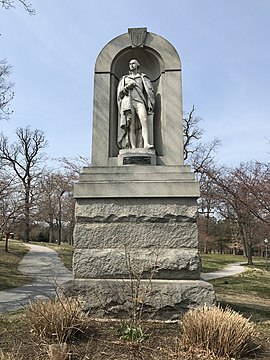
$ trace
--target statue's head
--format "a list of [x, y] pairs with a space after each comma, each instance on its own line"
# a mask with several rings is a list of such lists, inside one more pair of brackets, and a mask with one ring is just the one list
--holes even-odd
[[130, 59], [129, 66], [130, 70], [133, 70], [134, 68], [138, 70], [140, 69], [140, 64], [136, 59], [132, 59], [131, 61]]

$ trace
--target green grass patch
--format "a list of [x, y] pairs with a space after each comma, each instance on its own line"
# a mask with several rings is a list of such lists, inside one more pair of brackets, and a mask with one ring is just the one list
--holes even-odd
[[[260, 257], [253, 257], [253, 265], [247, 265], [248, 268], [253, 269], [258, 268], [256, 269], [266, 270], [266, 262], [264, 258]], [[268, 261], [268, 268], [270, 272], [270, 258]]]
[[241, 313], [247, 318], [251, 317], [253, 321], [259, 325], [261, 331], [268, 336], [270, 336], [270, 272], [257, 268], [255, 266], [247, 267], [247, 271], [241, 274], [224, 278], [211, 280], [215, 291], [218, 302], [220, 302], [223, 307], [228, 306]]
[[212, 272], [224, 269], [229, 263], [244, 262], [247, 260], [244, 256], [240, 255], [219, 254], [200, 254], [200, 255], [202, 262], [202, 267], [201, 271], [204, 272]]
[[[265, 271], [265, 260], [261, 257], [253, 257], [253, 265], [245, 265], [246, 272], [233, 276], [211, 280], [216, 294], [217, 300], [224, 308], [228, 306], [234, 310], [242, 314], [247, 318], [251, 317], [252, 321], [256, 322], [262, 334], [270, 338], [270, 271]], [[211, 272], [221, 270], [225, 268], [228, 263], [244, 262], [247, 260], [242, 256], [218, 254], [201, 254], [202, 262], [202, 272]]]
[[259, 269], [254, 267], [255, 268], [249, 269], [245, 272], [236, 276], [226, 277], [228, 278], [215, 279], [210, 282], [214, 285], [214, 287], [217, 292], [222, 291], [233, 293], [246, 295], [248, 293], [259, 297], [263, 299], [270, 299], [270, 272]]
[[8, 252], [5, 252], [5, 241], [0, 241], [0, 291], [21, 286], [28, 283], [32, 281], [31, 278], [21, 274], [17, 269], [20, 262], [29, 249], [22, 243], [15, 241], [9, 240]]

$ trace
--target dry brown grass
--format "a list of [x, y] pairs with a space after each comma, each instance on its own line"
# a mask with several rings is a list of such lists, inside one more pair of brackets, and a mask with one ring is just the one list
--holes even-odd
[[210, 352], [220, 357], [238, 357], [248, 353], [254, 349], [255, 340], [257, 335], [254, 324], [240, 314], [228, 308], [222, 309], [219, 307], [209, 307], [206, 306], [189, 311], [185, 314], [182, 320], [181, 329], [181, 341], [184, 346], [200, 348]]
[[22, 358], [22, 356], [20, 354], [20, 349], [16, 349], [12, 348], [10, 352], [3, 352], [1, 348], [0, 351], [0, 360], [21, 360]]
[[85, 333], [89, 327], [89, 318], [85, 312], [83, 312], [83, 303], [79, 299], [62, 297], [57, 295], [56, 299], [50, 299], [31, 303], [26, 310], [26, 319], [30, 326], [32, 333], [43, 339], [50, 339], [57, 342], [58, 344], [62, 344], [71, 339], [76, 335]]

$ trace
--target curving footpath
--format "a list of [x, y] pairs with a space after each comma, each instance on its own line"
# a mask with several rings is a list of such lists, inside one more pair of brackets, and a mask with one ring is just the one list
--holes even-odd
[[221, 270], [214, 272], [205, 273], [201, 273], [201, 278], [206, 281], [212, 280], [213, 279], [226, 277], [235, 275], [240, 274], [246, 271], [245, 266], [244, 268], [243, 263], [231, 263], [233, 264], [229, 264], [222, 270]]
[[18, 310], [24, 308], [30, 301], [55, 296], [57, 288], [61, 288], [61, 284], [72, 279], [73, 279], [72, 272], [67, 269], [63, 264], [58, 255], [57, 252], [47, 247], [37, 245], [27, 244], [30, 249], [29, 251], [20, 262], [18, 269], [22, 274], [32, 277], [34, 279], [33, 283], [25, 285], [21, 287], [0, 291], [0, 312], [9, 312]]
[[[72, 272], [67, 269], [63, 264], [58, 255], [57, 252], [47, 247], [37, 245], [27, 244], [30, 249], [28, 253], [24, 257], [20, 263], [18, 269], [23, 274], [31, 277], [34, 279], [33, 283], [25, 285], [21, 287], [0, 291], [0, 313], [15, 311], [24, 308], [31, 301], [55, 296], [57, 289], [61, 288], [61, 284], [65, 282], [73, 279]], [[210, 280], [239, 274], [245, 271], [245, 268], [239, 263], [228, 264], [226, 268], [220, 271], [209, 273], [201, 273], [201, 278], [206, 281]]]

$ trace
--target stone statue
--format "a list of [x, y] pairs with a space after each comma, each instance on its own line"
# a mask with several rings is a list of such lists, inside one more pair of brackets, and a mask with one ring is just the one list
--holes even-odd
[[151, 144], [149, 144], [149, 121], [148, 117], [154, 113], [154, 107], [155, 99], [153, 86], [146, 74], [140, 73], [140, 65], [138, 61], [133, 58], [129, 63], [129, 74], [124, 76], [120, 79], [117, 91], [117, 98], [119, 114], [120, 118], [119, 122], [118, 137], [118, 147], [121, 149], [130, 148], [134, 149], [139, 148], [153, 149], [155, 147]]

